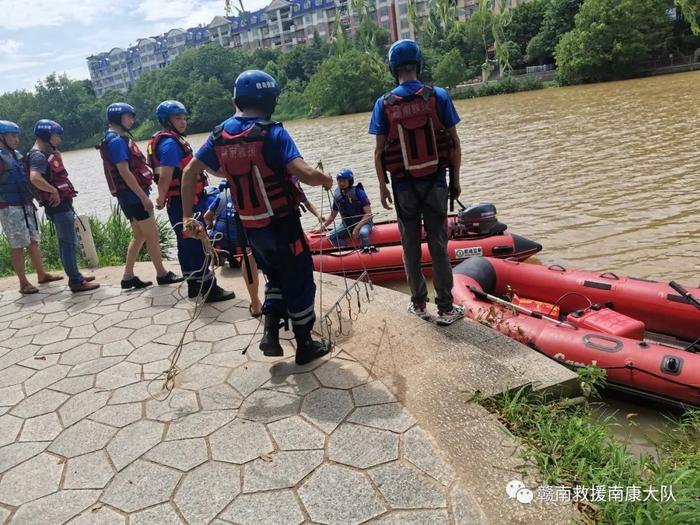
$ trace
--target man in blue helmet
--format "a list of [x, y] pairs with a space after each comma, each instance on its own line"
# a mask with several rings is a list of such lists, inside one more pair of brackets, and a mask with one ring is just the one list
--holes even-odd
[[[430, 318], [426, 308], [428, 293], [421, 266], [422, 224], [425, 228], [432, 262], [432, 272], [438, 310], [437, 324], [450, 325], [465, 315], [463, 307], [453, 304], [452, 292], [453, 282], [450, 258], [447, 252], [447, 212], [448, 200], [458, 198], [461, 191], [459, 180], [461, 152], [456, 126], [460, 119], [447, 92], [443, 88], [426, 86], [418, 80], [422, 61], [421, 48], [412, 40], [404, 39], [393, 43], [388, 54], [389, 67], [397, 82], [397, 87], [376, 101], [369, 127], [369, 133], [376, 136], [375, 165], [383, 208], [389, 209], [392, 198], [387, 185], [386, 172], [390, 174], [404, 254], [404, 264], [412, 296], [408, 311], [424, 319]], [[447, 180], [448, 169], [450, 173], [450, 185]]]
[[41, 119], [35, 123], [34, 132], [36, 140], [32, 148], [27, 154], [27, 162], [31, 183], [36, 189], [35, 194], [40, 203], [45, 209], [46, 216], [54, 225], [58, 242], [59, 254], [63, 268], [69, 279], [69, 287], [73, 293], [93, 290], [101, 286], [94, 282], [94, 276], [82, 276], [77, 263], [77, 237], [75, 229], [75, 212], [73, 208], [73, 198], [78, 195], [69, 178], [58, 149], [64, 131], [62, 126], [56, 122], [48, 119]]
[[0, 120], [0, 225], [9, 243], [11, 251], [11, 264], [20, 282], [20, 293], [25, 294], [37, 293], [39, 290], [28, 281], [25, 270], [24, 251], [26, 249], [37, 272], [39, 284], [60, 280], [63, 276], [55, 276], [46, 272], [44, 268], [39, 244], [40, 236], [31, 190], [22, 157], [16, 149], [19, 145], [20, 127], [12, 121]]
[[370, 244], [370, 236], [373, 224], [370, 202], [361, 183], [354, 185], [354, 173], [348, 168], [341, 168], [336, 177], [338, 186], [335, 191], [331, 214], [321, 225], [321, 230], [332, 223], [340, 212], [342, 224], [332, 230], [329, 234], [330, 241], [337, 246], [342, 246], [348, 238], [351, 245], [356, 246], [359, 240], [362, 253], [370, 253], [376, 251], [375, 247]]
[[262, 71], [250, 70], [240, 74], [235, 81], [233, 101], [237, 110], [236, 115], [217, 127], [186, 169], [183, 179], [183, 204], [186, 217], [191, 215], [196, 174], [206, 167], [215, 172], [220, 171], [227, 178], [240, 223], [244, 227], [256, 260], [267, 278], [263, 311], [265, 315], [264, 332], [259, 348], [268, 356], [280, 356], [284, 354], [279, 342], [280, 319], [290, 319], [296, 339], [296, 363], [305, 364], [328, 353], [330, 349], [329, 341], [312, 339], [311, 333], [315, 320], [314, 304], [315, 288], [312, 257], [305, 240], [299, 216], [300, 193], [292, 177], [296, 176], [304, 184], [332, 188], [332, 178], [309, 166], [302, 158], [293, 140], [280, 124], [270, 120], [279, 95], [279, 87], [274, 78]]
[[[218, 285], [209, 267], [205, 267], [205, 254], [200, 240], [189, 236], [187, 232], [183, 232], [182, 219], [181, 179], [182, 171], [192, 158], [193, 154], [191, 146], [184, 137], [187, 126], [187, 110], [183, 104], [174, 100], [168, 100], [159, 104], [156, 109], [156, 116], [163, 129], [153, 135], [148, 145], [147, 152], [149, 163], [154, 172], [158, 187], [157, 208], [162, 209], [167, 206], [167, 213], [176, 235], [178, 258], [183, 274], [188, 279], [188, 297], [193, 298], [199, 295], [206, 297], [205, 302], [210, 303], [233, 299], [236, 294], [224, 290]], [[207, 182], [206, 174], [202, 172], [198, 175], [195, 193], [195, 209], [200, 213], [200, 219], [206, 209], [200, 205]]]
[[150, 258], [157, 272], [157, 283], [163, 285], [180, 282], [184, 279], [165, 269], [160, 252], [159, 237], [153, 210], [154, 206], [150, 198], [150, 189], [152, 181], [152, 173], [145, 157], [131, 137], [130, 132], [135, 123], [135, 109], [127, 103], [113, 103], [107, 107], [107, 117], [109, 127], [97, 148], [102, 158], [104, 172], [111, 194], [116, 197], [122, 211], [132, 226], [133, 236], [127, 251], [125, 268], [121, 283], [122, 289], [143, 288], [152, 285], [151, 281], [141, 281], [134, 273], [135, 262], [142, 247], [145, 243]]

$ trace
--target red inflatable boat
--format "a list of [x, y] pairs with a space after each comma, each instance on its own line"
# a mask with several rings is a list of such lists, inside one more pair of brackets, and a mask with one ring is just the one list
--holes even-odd
[[[454, 269], [454, 300], [465, 306], [469, 317], [478, 320], [572, 368], [593, 364], [607, 371], [609, 386], [641, 395], [650, 399], [684, 405], [700, 406], [700, 356], [696, 342], [700, 336], [700, 311], [693, 306], [692, 298], [682, 295], [667, 284], [604, 273], [571, 270], [558, 266], [547, 267], [497, 259], [476, 257], [463, 262]], [[691, 296], [700, 297], [700, 288], [687, 288]]]
[[[337, 248], [329, 241], [325, 233], [307, 234], [307, 238], [313, 257], [315, 270], [354, 278], [366, 270], [373, 281], [379, 282], [406, 278], [403, 263], [403, 252], [397, 221], [390, 221], [375, 224], [369, 241], [378, 249], [373, 253], [362, 253], [353, 246]], [[492, 204], [484, 203], [460, 211], [458, 215], [448, 218], [448, 252], [453, 266], [463, 260], [473, 256], [488, 256], [518, 260], [523, 260], [541, 251], [541, 245], [519, 235], [506, 233], [507, 226], [496, 219], [496, 209]], [[425, 236], [423, 231], [422, 256], [422, 263], [424, 274], [431, 275], [431, 258]]]

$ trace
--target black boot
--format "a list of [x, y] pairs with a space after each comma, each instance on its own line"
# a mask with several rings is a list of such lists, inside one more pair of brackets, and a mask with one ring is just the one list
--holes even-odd
[[278, 357], [283, 355], [283, 350], [280, 344], [279, 339], [280, 320], [279, 318], [269, 314], [264, 314], [264, 332], [261, 340], [259, 346], [265, 356], [272, 357]]
[[184, 277], [176, 275], [172, 271], [168, 271], [164, 276], [157, 277], [157, 281], [158, 285], [176, 284], [183, 281]]
[[296, 337], [297, 348], [295, 361], [299, 365], [303, 365], [308, 363], [329, 353], [331, 349], [329, 341], [322, 339], [317, 341], [313, 339], [310, 334], [300, 337]]
[[202, 296], [206, 295], [205, 303], [211, 303], [229, 300], [235, 298], [235, 292], [231, 291], [230, 292], [223, 289], [214, 282], [209, 281], [202, 284], [200, 281], [190, 280], [188, 283], [188, 298], [195, 298], [201, 294]]

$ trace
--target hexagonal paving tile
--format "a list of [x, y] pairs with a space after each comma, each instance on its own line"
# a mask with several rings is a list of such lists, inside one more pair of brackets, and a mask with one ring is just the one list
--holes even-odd
[[110, 396], [109, 392], [103, 392], [97, 389], [92, 389], [71, 397], [58, 411], [65, 427], [68, 427], [103, 407], [107, 402]]
[[394, 462], [371, 469], [368, 473], [390, 505], [396, 509], [419, 508], [434, 508], [447, 507], [446, 489], [433, 479], [427, 477], [414, 467], [398, 462]]
[[331, 360], [315, 370], [314, 373], [323, 386], [334, 388], [345, 389], [350, 389], [369, 382], [369, 372], [357, 363], [339, 360]]
[[62, 393], [46, 390], [42, 390], [26, 398], [14, 407], [10, 412], [13, 415], [23, 418], [29, 418], [51, 412], [55, 410], [68, 399], [68, 395]]
[[400, 433], [405, 431], [415, 424], [415, 418], [399, 403], [388, 404], [359, 407], [348, 419], [348, 421]]
[[297, 414], [301, 400], [298, 396], [267, 390], [258, 390], [249, 396], [244, 402], [239, 412], [239, 417], [259, 422], [268, 423], [289, 417]]
[[101, 490], [62, 490], [55, 493], [25, 504], [18, 509], [13, 517], [13, 523], [23, 524], [46, 523], [64, 523], [95, 503], [99, 497]]
[[173, 440], [206, 436], [219, 429], [235, 418], [238, 413], [234, 410], [214, 410], [212, 411], [200, 412], [188, 415], [171, 423], [165, 440]]
[[162, 400], [158, 399], [149, 399], [146, 403], [146, 418], [164, 422], [178, 420], [188, 415], [200, 411], [196, 394], [190, 391], [174, 388], [166, 399]]
[[130, 525], [183, 525], [182, 521], [170, 503], [166, 503], [129, 515]]
[[124, 525], [127, 517], [105, 506], [95, 506], [92, 508], [88, 509], [75, 518], [68, 522], [67, 525]]
[[107, 451], [117, 470], [121, 470], [144, 453], [160, 442], [163, 435], [165, 424], [153, 421], [142, 420], [131, 424], [119, 430], [107, 447]]
[[62, 462], [60, 458], [44, 452], [5, 473], [0, 482], [0, 502], [8, 505], [17, 506], [55, 492], [58, 488], [63, 468]]
[[141, 380], [141, 367], [136, 364], [128, 362], [121, 362], [97, 374], [95, 384], [97, 388], [108, 390], [115, 389]]
[[70, 365], [77, 365], [81, 363], [98, 359], [101, 355], [100, 351], [101, 349], [99, 345], [91, 343], [84, 343], [61, 354], [60, 359], [61, 364]]
[[49, 447], [49, 451], [69, 458], [77, 456], [103, 448], [117, 431], [117, 429], [88, 420], [82, 420], [71, 427], [63, 431], [53, 442]]
[[298, 493], [312, 520], [321, 523], [331, 523], [335, 525], [357, 525], [383, 513], [386, 509], [367, 477], [362, 474], [348, 468], [334, 465], [323, 465], [309, 478], [299, 490]]
[[227, 381], [229, 384], [244, 396], [248, 396], [271, 378], [272, 374], [269, 365], [261, 363], [249, 362], [247, 364], [240, 366], [233, 370]]
[[278, 447], [282, 450], [297, 450], [320, 449], [324, 448], [325, 442], [325, 435], [302, 418], [298, 416], [294, 416], [269, 424], [268, 428], [272, 435]]
[[398, 459], [399, 449], [399, 435], [390, 432], [352, 424], [344, 423], [336, 429], [330, 438], [328, 453], [330, 460], [351, 466], [363, 469]]
[[224, 323], [211, 323], [195, 331], [195, 338], [200, 341], [213, 342], [221, 340], [236, 335], [236, 330], [232, 324]]
[[232, 409], [236, 409], [240, 407], [244, 399], [228, 384], [221, 384], [199, 391], [199, 397], [203, 410]]
[[0, 474], [8, 470], [43, 451], [47, 446], [47, 442], [23, 442], [19, 443], [13, 443], [2, 448], [2, 454], [0, 454]]
[[395, 397], [391, 392], [382, 382], [377, 380], [357, 387], [352, 389], [353, 398], [356, 406], [363, 406], [395, 402], [397, 401]]
[[16, 439], [22, 427], [23, 419], [7, 414], [0, 417], [0, 447], [15, 442]]
[[[379, 525], [449, 525], [449, 520], [448, 515], [446, 510], [406, 510], [391, 512], [372, 523]], [[467, 521], [456, 521], [455, 523], [461, 524], [464, 523], [465, 525], [479, 522]]]
[[110, 463], [106, 454], [102, 449], [101, 450], [71, 459], [68, 459], [65, 474], [64, 488], [69, 489], [102, 489], [109, 482], [115, 473]]
[[288, 376], [274, 376], [262, 387], [264, 388], [303, 396], [320, 387], [320, 385], [318, 381], [312, 373], [302, 373]]
[[291, 490], [264, 493], [239, 495], [222, 515], [222, 518], [232, 522], [248, 525], [300, 525], [305, 519]]
[[247, 493], [287, 488], [293, 487], [323, 462], [324, 454], [322, 450], [306, 450], [304, 451], [289, 451], [279, 452], [271, 456], [271, 460], [258, 459], [244, 466], [244, 476], [243, 491]]
[[188, 524], [195, 525], [206, 525], [240, 493], [240, 467], [225, 463], [215, 462], [207, 462], [186, 475], [174, 498], [175, 503], [186, 519]]
[[65, 377], [70, 370], [69, 366], [56, 365], [49, 368], [36, 372], [33, 377], [25, 381], [24, 385], [26, 394], [30, 396], [35, 393], [57, 382]]
[[404, 457], [414, 465], [446, 486], [452, 482], [453, 478], [453, 473], [452, 469], [441, 457], [431, 442], [429, 436], [420, 428], [416, 426], [404, 434]]
[[[243, 464], [256, 458], [261, 454], [266, 454], [273, 451], [273, 446], [263, 424], [242, 420], [236, 420], [213, 433], [209, 440], [213, 459], [238, 464]], [[236, 446], [230, 446], [236, 442]]]
[[169, 500], [180, 478], [180, 473], [172, 469], [142, 460], [137, 460], [117, 475], [103, 493], [102, 501], [123, 511], [131, 513]]
[[128, 425], [133, 422], [141, 419], [142, 411], [141, 404], [137, 403], [131, 404], [109, 405], [99, 410], [91, 415], [89, 419], [112, 426], [121, 428]]
[[[33, 418], [27, 419], [24, 424], [19, 441], [50, 441], [60, 434], [63, 429], [56, 413], [52, 412], [44, 415]], [[2, 418], [0, 418], [0, 429], [3, 428]], [[0, 434], [2, 434], [3, 430], [0, 430]]]
[[188, 439], [164, 442], [159, 444], [145, 454], [145, 458], [158, 463], [175, 468], [179, 470], [188, 471], [208, 460], [207, 446], [204, 438]]
[[353, 405], [351, 397], [349, 393], [345, 391], [335, 390], [325, 388], [321, 388], [312, 392], [305, 397], [301, 409], [301, 415], [323, 430], [327, 433], [332, 432], [349, 413], [353, 409]]
[[118, 356], [113, 357], [109, 357], [93, 359], [93, 360], [81, 363], [74, 366], [68, 375], [70, 377], [74, 377], [83, 375], [96, 374], [113, 366], [122, 361], [124, 357]]
[[176, 383], [178, 387], [193, 390], [198, 390], [223, 383], [231, 370], [225, 368], [202, 364], [196, 364], [184, 370], [176, 377]]
[[109, 327], [99, 332], [90, 338], [90, 342], [97, 344], [106, 344], [128, 339], [129, 335], [134, 331], [130, 329], [113, 327]]
[[169, 358], [175, 349], [175, 346], [159, 343], [151, 342], [134, 348], [137, 348], [129, 354], [127, 361], [134, 363], [143, 364], [161, 360]]

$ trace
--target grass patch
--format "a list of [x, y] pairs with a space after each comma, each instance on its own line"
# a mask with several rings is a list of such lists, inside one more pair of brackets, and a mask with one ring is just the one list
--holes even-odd
[[[129, 243], [132, 237], [132, 231], [129, 221], [125, 218], [116, 205], [112, 205], [109, 217], [105, 222], [93, 216], [88, 217], [100, 266], [116, 266], [124, 264]], [[52, 224], [46, 217], [42, 216], [39, 222], [41, 237], [40, 243], [43, 261], [46, 269], [50, 271], [63, 269], [60, 261], [57, 236]], [[163, 217], [156, 217], [156, 222], [158, 229], [161, 254], [164, 259], [169, 259], [169, 254], [175, 243], [175, 238], [169, 221]], [[0, 277], [15, 275], [11, 264], [9, 242], [4, 234], [0, 234]], [[138, 261], [150, 261], [144, 245], [139, 255]], [[87, 262], [79, 249], [78, 254], [78, 263], [80, 267], [87, 267]], [[29, 269], [33, 268], [25, 251], [25, 267]]]
[[460, 87], [450, 92], [453, 99], [465, 99], [496, 95], [543, 89], [545, 85], [539, 78], [529, 78], [521, 80], [516, 80], [510, 77], [493, 82], [482, 83], [475, 86]]
[[[564, 400], [550, 402], [540, 393], [535, 393], [526, 387], [494, 399], [474, 399], [499, 417], [499, 420], [525, 444], [520, 453], [529, 464], [536, 466], [535, 476], [545, 486], [586, 487], [600, 486], [621, 488], [625, 495], [624, 501], [582, 501], [575, 503], [579, 509], [582, 523], [597, 523], [621, 525], [689, 525], [700, 524], [700, 410], [691, 410], [673, 421], [673, 429], [664, 434], [657, 446], [658, 457], [632, 454], [626, 445], [615, 440], [610, 430], [613, 418], [594, 414], [587, 400], [577, 404]], [[582, 370], [579, 374], [584, 389], [594, 396], [603, 383], [604, 372], [594, 367]], [[662, 486], [671, 487], [675, 500], [655, 501], [647, 492], [650, 486], [659, 491]], [[635, 501], [627, 496], [627, 487], [640, 487], [642, 501]], [[660, 492], [655, 492], [656, 498], [661, 500]]]

